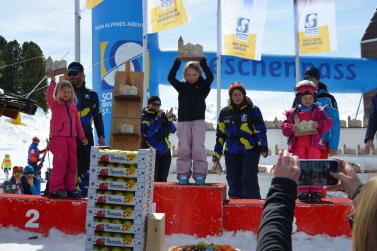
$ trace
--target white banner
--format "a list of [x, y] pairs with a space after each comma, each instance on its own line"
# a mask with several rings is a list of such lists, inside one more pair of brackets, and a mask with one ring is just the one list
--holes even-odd
[[187, 5], [185, 0], [144, 0], [147, 4], [147, 20], [148, 25], [147, 32], [148, 33], [160, 32], [189, 22], [189, 19], [187, 11]]
[[256, 60], [261, 60], [262, 49], [266, 11], [266, 0], [221, 0], [221, 35], [222, 39], [221, 44], [221, 54]]
[[337, 51], [336, 31], [335, 10], [335, 0], [298, 0], [297, 3], [298, 16], [299, 48], [301, 54], [310, 54], [334, 51]]

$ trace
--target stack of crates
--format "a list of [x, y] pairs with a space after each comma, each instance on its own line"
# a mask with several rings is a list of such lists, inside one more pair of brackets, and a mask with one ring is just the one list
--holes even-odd
[[144, 251], [147, 216], [152, 212], [153, 186], [154, 174], [155, 152], [153, 149], [141, 149], [137, 151], [102, 150], [97, 147], [92, 147], [91, 153], [90, 174], [87, 215], [86, 223], [87, 235], [85, 249], [87, 251], [97, 250], [118, 251]]

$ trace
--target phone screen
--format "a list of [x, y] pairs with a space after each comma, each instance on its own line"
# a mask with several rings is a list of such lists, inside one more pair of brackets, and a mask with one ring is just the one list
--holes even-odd
[[300, 160], [300, 165], [301, 173], [298, 184], [300, 186], [329, 186], [338, 184], [338, 180], [331, 175], [331, 173], [335, 173], [339, 172], [339, 162], [335, 160]]

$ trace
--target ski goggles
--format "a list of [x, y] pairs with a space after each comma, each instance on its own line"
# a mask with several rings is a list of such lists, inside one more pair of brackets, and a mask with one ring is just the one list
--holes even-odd
[[13, 169], [13, 173], [15, 174], [19, 174], [19, 173], [23, 174], [23, 167], [19, 166], [14, 166]]

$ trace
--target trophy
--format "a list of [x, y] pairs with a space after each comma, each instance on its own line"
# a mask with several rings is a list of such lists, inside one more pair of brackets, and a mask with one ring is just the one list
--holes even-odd
[[182, 38], [182, 36], [181, 35], [178, 41], [178, 52], [179, 54], [177, 58], [178, 59], [182, 61], [199, 61], [204, 58], [203, 51], [203, 46], [202, 46], [198, 44], [194, 45], [190, 43], [186, 44], [184, 44], [184, 42]]
[[67, 72], [67, 61], [65, 60], [55, 60], [55, 61], [49, 56], [46, 61], [46, 73], [48, 74], [52, 72], [55, 75], [59, 75], [63, 74]]
[[296, 124], [298, 128], [298, 132], [295, 132], [295, 136], [297, 137], [301, 136], [312, 135], [317, 134], [317, 128], [316, 130], [313, 126], [313, 122], [315, 122], [311, 120], [307, 121], [301, 121], [301, 123], [297, 116], [295, 119], [295, 126]]

